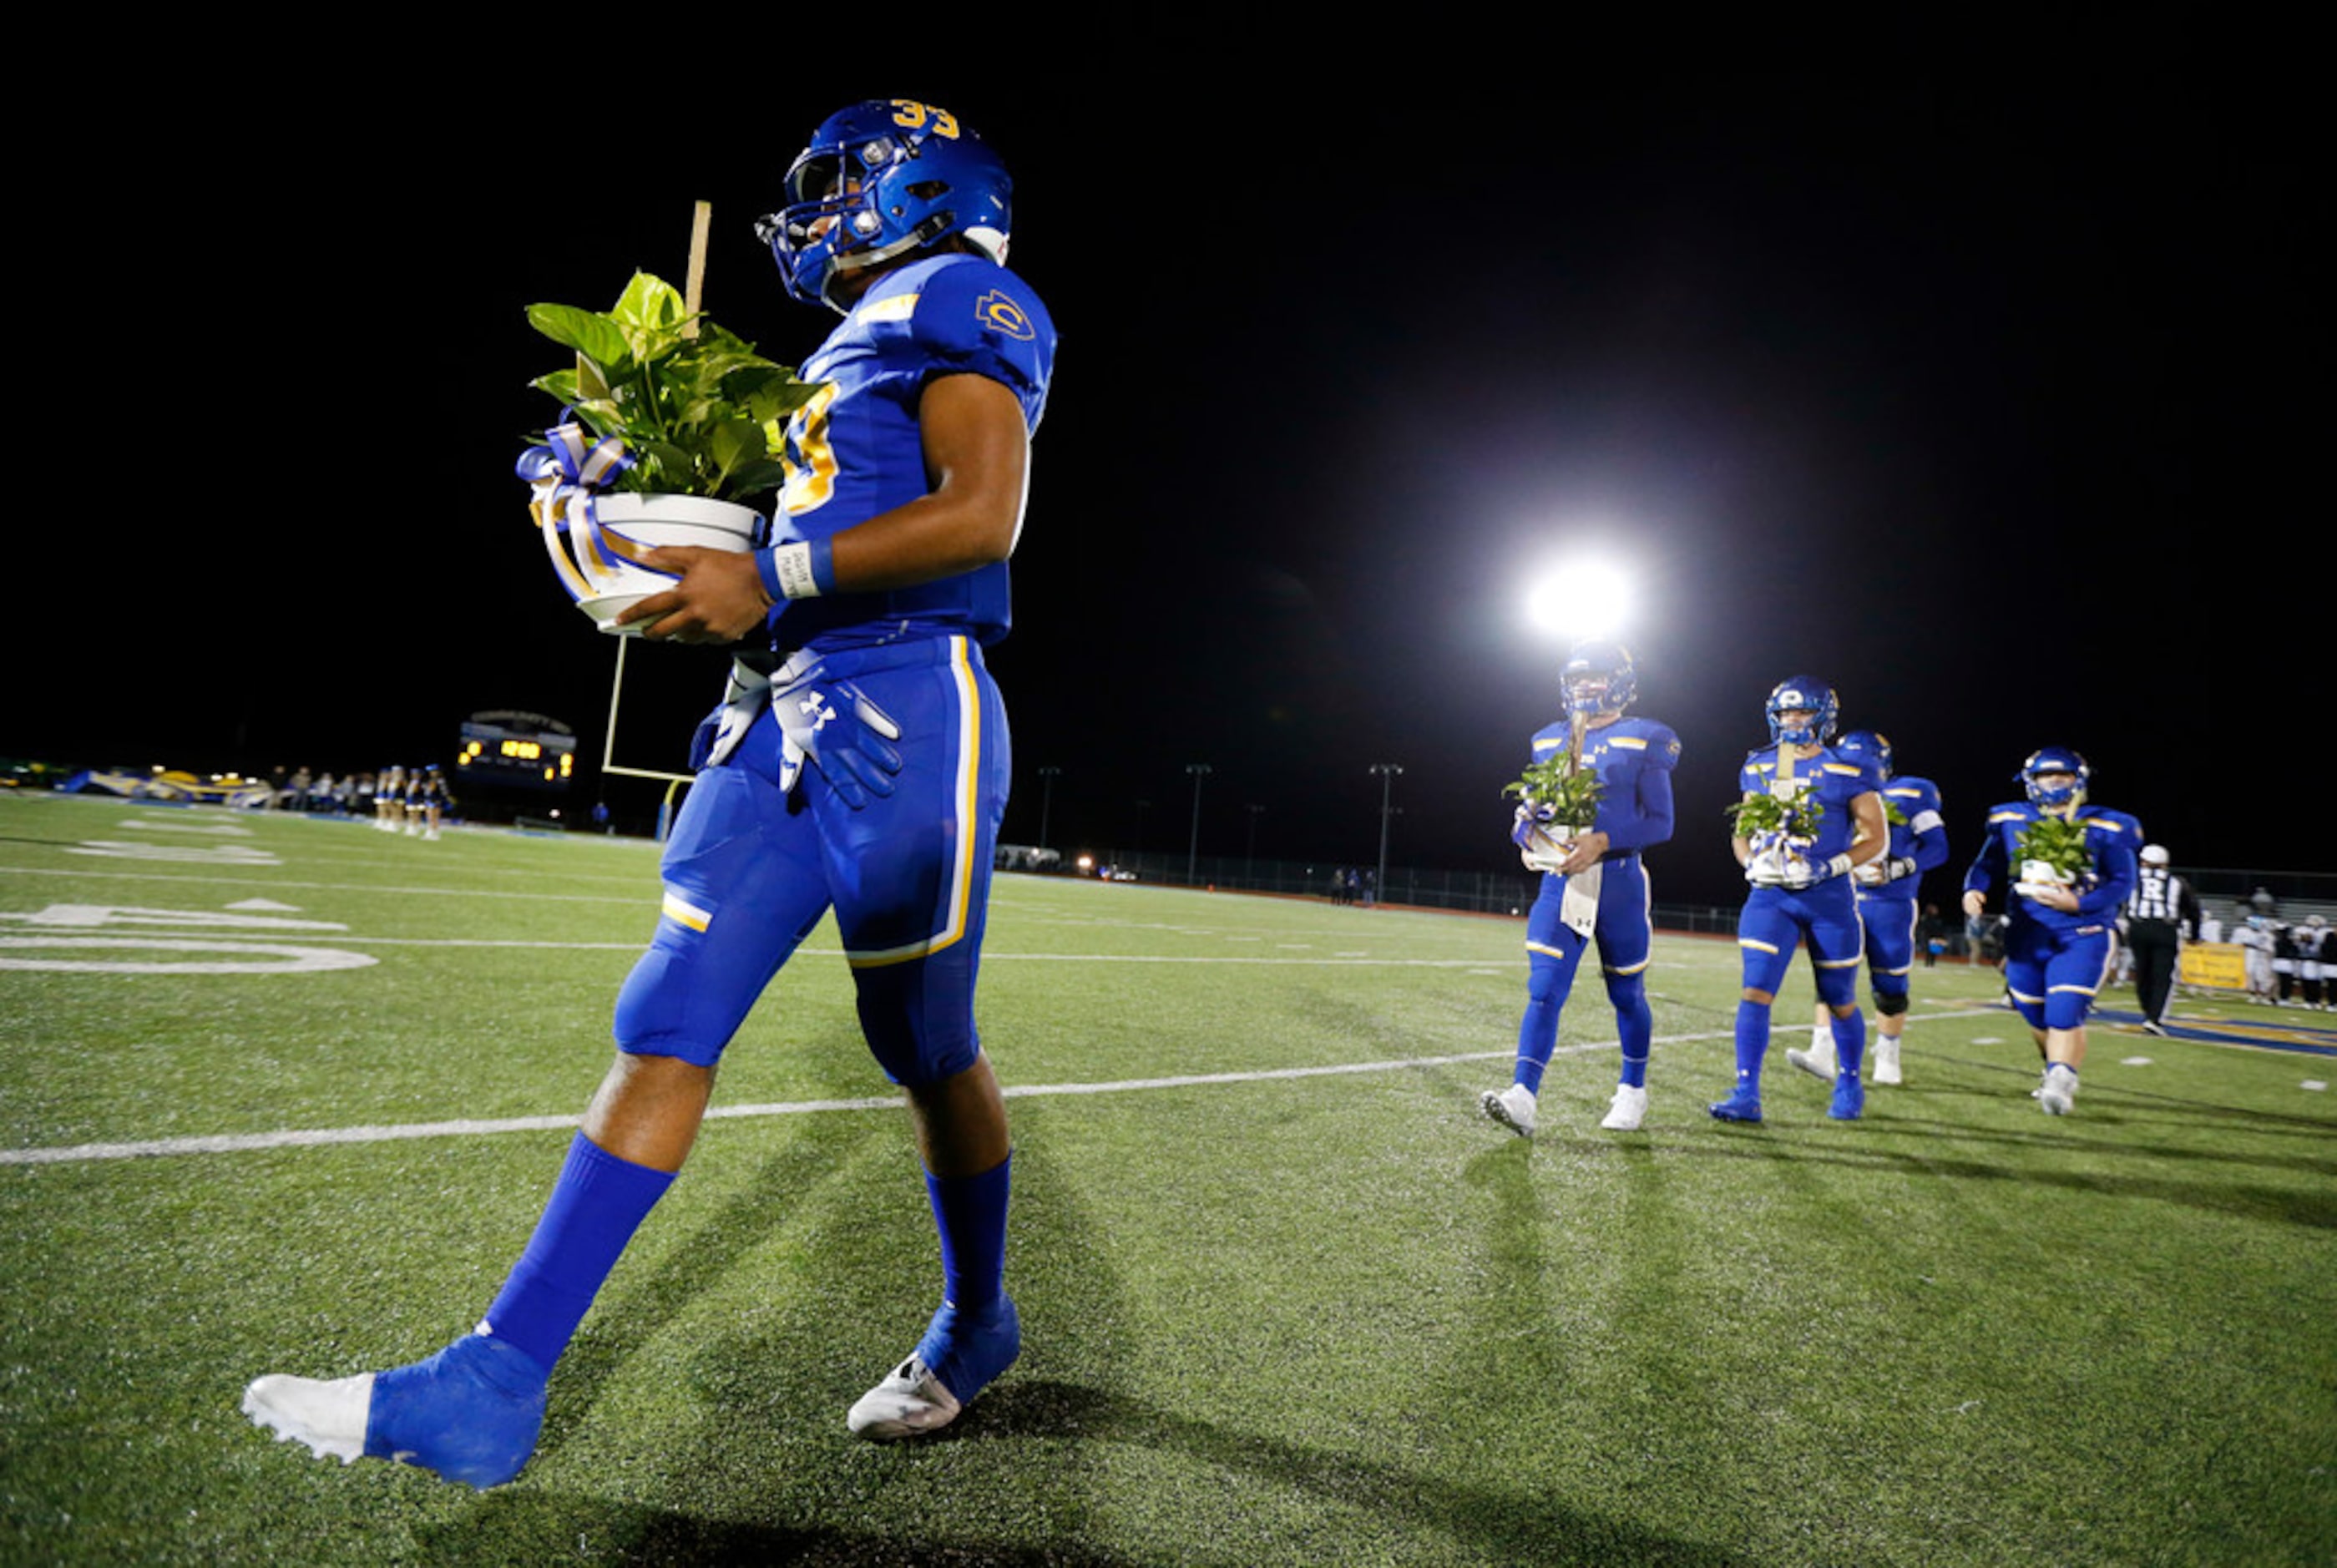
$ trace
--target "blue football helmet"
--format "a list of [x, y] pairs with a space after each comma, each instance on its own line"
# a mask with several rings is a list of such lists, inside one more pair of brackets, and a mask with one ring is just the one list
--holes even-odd
[[[2055, 808], [2073, 803], [2081, 804], [2086, 800], [2090, 768], [2081, 755], [2070, 748], [2047, 747], [2031, 753], [2025, 761], [2019, 775], [2030, 802], [2041, 808]], [[2058, 773], [2074, 775], [2073, 785], [2049, 789], [2040, 782], [2041, 776]]]
[[1621, 712], [1636, 699], [1636, 671], [1632, 655], [1623, 644], [1609, 641], [1587, 641], [1574, 645], [1562, 669], [1561, 682], [1569, 712], [1589, 716]]
[[905, 99], [865, 101], [834, 114], [820, 125], [786, 174], [787, 206], [758, 220], [758, 234], [770, 245], [790, 296], [845, 312], [849, 305], [832, 293], [837, 279], [932, 246], [958, 233], [980, 253], [1002, 265], [1010, 236], [1012, 181], [1003, 164], [975, 133], [942, 109]]
[[1859, 730], [1846, 733], [1834, 748], [1838, 753], [1847, 758], [1873, 762], [1885, 780], [1892, 777], [1892, 747], [1886, 737], [1873, 730]]
[[[1815, 678], [1797, 675], [1782, 681], [1772, 691], [1765, 706], [1772, 741], [1804, 745], [1822, 745], [1833, 734], [1839, 713], [1838, 697], [1830, 686]], [[1806, 724], [1789, 728], [1783, 723], [1781, 715], [1792, 710], [1805, 710], [1814, 715]]]

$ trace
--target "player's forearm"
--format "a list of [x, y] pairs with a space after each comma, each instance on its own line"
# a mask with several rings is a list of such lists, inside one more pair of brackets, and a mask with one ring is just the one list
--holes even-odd
[[912, 587], [967, 573], [1009, 557], [1019, 524], [1019, 509], [1002, 519], [999, 513], [934, 493], [827, 537], [784, 543], [760, 554], [758, 563], [764, 588], [772, 599], [817, 597], [834, 593], [873, 593]]
[[1888, 852], [1889, 832], [1877, 796], [1869, 794], [1858, 798], [1853, 808], [1857, 829], [1848, 852], [1850, 867], [1853, 867], [1865, 864]]
[[1664, 843], [1673, 835], [1675, 818], [1669, 773], [1652, 772], [1643, 777], [1627, 808], [1609, 811], [1602, 807], [1596, 827], [1608, 836], [1610, 850], [1636, 851]]
[[1935, 821], [1931, 825], [1918, 829], [1910, 847], [1918, 875], [1944, 865], [1949, 858], [1950, 849], [1944, 827]]

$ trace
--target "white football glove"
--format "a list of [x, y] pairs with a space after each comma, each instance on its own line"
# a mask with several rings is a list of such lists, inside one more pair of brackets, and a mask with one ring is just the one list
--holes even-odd
[[1849, 855], [1844, 851], [1822, 863], [1814, 863], [1798, 856], [1787, 860], [1784, 885], [1791, 890], [1804, 890], [1842, 875], [1852, 868]]
[[871, 797], [890, 797], [904, 760], [891, 742], [902, 738], [899, 726], [851, 681], [823, 681], [820, 662], [797, 658], [779, 673], [789, 683], [775, 687], [769, 699], [783, 732], [779, 784], [783, 791], [792, 789], [807, 759], [816, 766], [851, 810], [865, 809]]
[[1875, 887], [1915, 874], [1915, 864], [1912, 858], [1878, 858], [1855, 867], [1852, 875], [1862, 886]]
[[722, 704], [700, 727], [692, 745], [694, 769], [720, 765], [728, 759], [769, 700], [770, 676], [735, 658]]

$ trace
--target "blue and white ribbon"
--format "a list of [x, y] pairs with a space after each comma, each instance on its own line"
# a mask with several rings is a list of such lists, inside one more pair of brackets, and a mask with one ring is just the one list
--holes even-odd
[[533, 489], [530, 505], [557, 575], [574, 601], [606, 595], [640, 583], [638, 573], [645, 573], [670, 582], [674, 576], [638, 564], [638, 544], [601, 527], [597, 517], [596, 498], [636, 462], [621, 437], [611, 436], [591, 442], [582, 426], [570, 421], [548, 430], [546, 443], [523, 452], [516, 466], [517, 474]]

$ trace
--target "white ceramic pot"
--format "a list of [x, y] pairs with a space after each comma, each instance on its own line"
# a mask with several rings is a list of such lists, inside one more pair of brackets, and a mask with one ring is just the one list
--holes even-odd
[[599, 524], [597, 550], [581, 518], [572, 518], [565, 533], [546, 519], [543, 532], [556, 570], [582, 609], [603, 632], [638, 635], [639, 626], [619, 626], [615, 617], [632, 605], [671, 586], [671, 579], [626, 561], [629, 547], [692, 546], [738, 553], [751, 548], [764, 521], [758, 511], [738, 503], [673, 494], [608, 494], [597, 498], [593, 509]]

